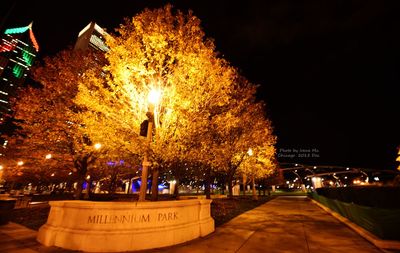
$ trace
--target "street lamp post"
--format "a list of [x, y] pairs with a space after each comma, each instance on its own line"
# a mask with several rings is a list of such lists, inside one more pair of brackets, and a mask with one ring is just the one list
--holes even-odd
[[[52, 157], [52, 153], [51, 155], [50, 153], [46, 155], [45, 158], [47, 160], [51, 159]], [[52, 182], [51, 187], [52, 192], [54, 189], [54, 185]], [[54, 171], [51, 175], [51, 177], [54, 177], [55, 175]], [[48, 169], [50, 172], [50, 167]], [[53, 180], [52, 181], [53, 183]]]
[[146, 140], [146, 149], [144, 155], [142, 166], [142, 170], [141, 181], [139, 196], [139, 201], [144, 201], [145, 199], [147, 189], [147, 185], [148, 169], [150, 165], [150, 163], [148, 159], [149, 154], [149, 150], [152, 137], [152, 127], [153, 123], [152, 120], [153, 114], [149, 112], [148, 111], [147, 115], [149, 119], [148, 124]]
[[146, 139], [146, 149], [144, 155], [142, 166], [142, 170], [141, 181], [139, 196], [139, 201], [145, 201], [146, 194], [147, 190], [147, 184], [148, 172], [150, 165], [151, 167], [151, 163], [149, 160], [150, 146], [152, 139], [152, 135], [154, 120], [154, 109], [160, 98], [160, 92], [156, 90], [151, 90], [148, 97], [149, 105], [148, 111], [146, 114], [147, 118], [148, 116], [148, 121]]
[[[252, 196], [253, 200], [258, 200], [258, 197], [256, 193], [255, 184], [255, 176], [253, 172], [251, 176], [252, 190]], [[249, 156], [253, 156], [253, 151], [250, 147], [247, 153]]]
[[[244, 172], [242, 177], [243, 185], [243, 195], [246, 195], [247, 177], [247, 176]], [[253, 155], [253, 151], [250, 147], [247, 152], [247, 154], [249, 157]]]

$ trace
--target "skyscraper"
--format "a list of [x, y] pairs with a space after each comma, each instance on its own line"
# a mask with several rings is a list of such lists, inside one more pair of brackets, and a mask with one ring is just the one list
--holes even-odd
[[10, 104], [10, 98], [13, 97], [24, 82], [27, 75], [34, 61], [39, 50], [39, 46], [32, 30], [32, 22], [28, 26], [6, 29], [0, 41], [0, 125], [4, 120], [4, 115], [11, 111]]
[[107, 52], [109, 49], [105, 43], [104, 38], [107, 34], [103, 29], [94, 22], [90, 22], [86, 27], [79, 32], [77, 40], [74, 47], [74, 50], [86, 50], [89, 48], [105, 52]]

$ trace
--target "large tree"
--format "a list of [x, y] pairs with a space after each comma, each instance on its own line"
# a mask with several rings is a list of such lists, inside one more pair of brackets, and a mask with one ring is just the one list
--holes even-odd
[[40, 190], [42, 186], [46, 186], [52, 183], [63, 181], [63, 179], [68, 178], [68, 173], [72, 171], [71, 161], [70, 157], [63, 155], [50, 153], [51, 148], [46, 145], [44, 146], [38, 145], [33, 149], [31, 144], [34, 140], [26, 138], [24, 139], [15, 137], [7, 140], [7, 147], [3, 151], [3, 155], [0, 159], [0, 163], [4, 168], [4, 177], [8, 182], [12, 182], [28, 184], [38, 188]]
[[241, 174], [249, 178], [252, 186], [252, 193], [253, 199], [257, 199], [256, 189], [255, 187], [255, 183], [257, 179], [267, 178], [267, 177], [272, 175], [276, 170], [276, 165], [274, 161], [275, 150], [273, 146], [268, 144], [264, 145], [257, 146], [252, 148], [248, 150], [247, 156], [240, 165], [238, 169]]
[[[33, 70], [33, 78], [39, 83], [39, 87], [30, 86], [20, 91], [17, 98], [13, 102], [12, 108], [14, 113], [13, 117], [17, 120], [18, 129], [13, 138], [23, 139], [22, 143], [15, 142], [20, 152], [20, 156], [32, 160], [41, 160], [45, 154], [52, 154], [53, 161], [57, 161], [56, 167], [69, 167], [77, 174], [78, 182], [78, 188], [75, 195], [79, 199], [82, 189], [82, 184], [85, 179], [88, 168], [95, 160], [98, 154], [94, 147], [95, 141], [81, 131], [84, 126], [77, 116], [79, 108], [72, 102], [78, 90], [78, 81], [87, 69], [95, 69], [100, 70], [104, 62], [102, 55], [91, 51], [83, 52], [79, 51], [65, 50], [55, 56], [46, 58], [43, 63]], [[9, 147], [11, 151], [17, 147]]]
[[210, 141], [207, 145], [211, 150], [214, 157], [213, 161], [214, 167], [218, 167], [225, 171], [228, 185], [229, 196], [233, 196], [232, 187], [232, 182], [237, 171], [242, 163], [248, 156], [248, 150], [263, 147], [271, 147], [266, 150], [265, 157], [273, 158], [275, 154], [274, 146], [277, 138], [273, 135], [271, 123], [265, 116], [264, 104], [261, 102], [256, 102], [255, 97], [256, 87], [243, 78], [239, 78], [231, 97], [231, 101], [225, 113], [221, 113], [216, 116], [209, 132], [211, 134]]
[[143, 155], [147, 151], [144, 138], [139, 136], [140, 126], [145, 119], [150, 106], [147, 97], [152, 90], [157, 90], [160, 94], [160, 102], [155, 105], [154, 111], [155, 135], [150, 144], [150, 151], [153, 163], [152, 169], [155, 176], [162, 165], [170, 167], [191, 159], [189, 152], [193, 143], [193, 137], [199, 131], [203, 131], [209, 126], [212, 115], [217, 107], [223, 108], [231, 103], [231, 91], [237, 78], [237, 71], [216, 54], [213, 42], [205, 37], [200, 25], [200, 20], [191, 13], [185, 14], [179, 11], [173, 11], [171, 5], [155, 10], [146, 10], [121, 25], [116, 36], [109, 37], [107, 41], [110, 51], [105, 55], [109, 63], [104, 69], [104, 75], [100, 77], [94, 71], [85, 72], [86, 80], [81, 82], [75, 102], [85, 109], [80, 118], [85, 125], [88, 136], [101, 140], [108, 146], [127, 152]]
[[[153, 175], [153, 193], [157, 193], [158, 174], [160, 169], [167, 168], [178, 178], [184, 164], [193, 164], [206, 176], [208, 183], [212, 170], [223, 170], [227, 173], [230, 192], [233, 175], [244, 159], [248, 149], [263, 145], [273, 147], [275, 142], [269, 121], [265, 118], [262, 104], [255, 102], [256, 87], [239, 75], [236, 69], [218, 55], [211, 39], [206, 38], [200, 26], [200, 20], [191, 13], [185, 14], [168, 5], [163, 8], [154, 10], [146, 10], [122, 24], [115, 35], [106, 37], [110, 50], [103, 59], [99, 54], [65, 51], [47, 60], [34, 73], [42, 88], [29, 88], [23, 91], [14, 106], [15, 117], [21, 120], [19, 135], [25, 139], [25, 144], [39, 153], [51, 152], [58, 156], [68, 156], [62, 162], [73, 166], [78, 174], [80, 188], [88, 172], [89, 165], [94, 163], [99, 154], [93, 149], [94, 142], [100, 142], [107, 150], [107, 154], [110, 159], [127, 157], [134, 160], [145, 155], [151, 156]], [[148, 144], [140, 134], [140, 127], [147, 117], [155, 127]], [[149, 103], [148, 95], [155, 91], [160, 98], [158, 102]]]

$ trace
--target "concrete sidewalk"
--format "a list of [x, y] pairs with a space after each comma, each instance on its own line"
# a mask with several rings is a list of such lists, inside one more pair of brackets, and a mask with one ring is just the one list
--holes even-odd
[[[349, 253], [354, 252], [373, 253], [379, 253], [383, 252], [313, 203], [305, 197], [279, 197], [259, 207], [240, 215], [217, 229], [213, 234], [181, 245], [155, 250], [139, 251], [145, 253], [166, 252], [170, 253], [181, 252], [211, 252], [215, 253], [224, 252], [268, 252], [272, 253], [277, 252], [324, 252], [328, 253], [333, 252], [337, 253], [342, 252]], [[51, 252], [74, 252], [52, 247], [45, 247], [35, 242], [36, 232], [15, 224], [11, 223], [0, 227], [0, 252], [20, 253]]]

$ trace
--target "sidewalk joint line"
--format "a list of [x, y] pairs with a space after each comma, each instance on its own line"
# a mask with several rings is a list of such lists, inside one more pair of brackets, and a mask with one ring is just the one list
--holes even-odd
[[[310, 253], [309, 243], [307, 237], [306, 228], [305, 230], [305, 225], [304, 221], [300, 222], [302, 223], [302, 226], [303, 230], [306, 243], [307, 247], [307, 252]], [[298, 209], [302, 210], [300, 203], [299, 206], [300, 208]]]
[[251, 234], [241, 245], [235, 252], [235, 253], [239, 252], [241, 248], [245, 245], [254, 234], [261, 229], [261, 228], [262, 227], [258, 228], [251, 233]]

